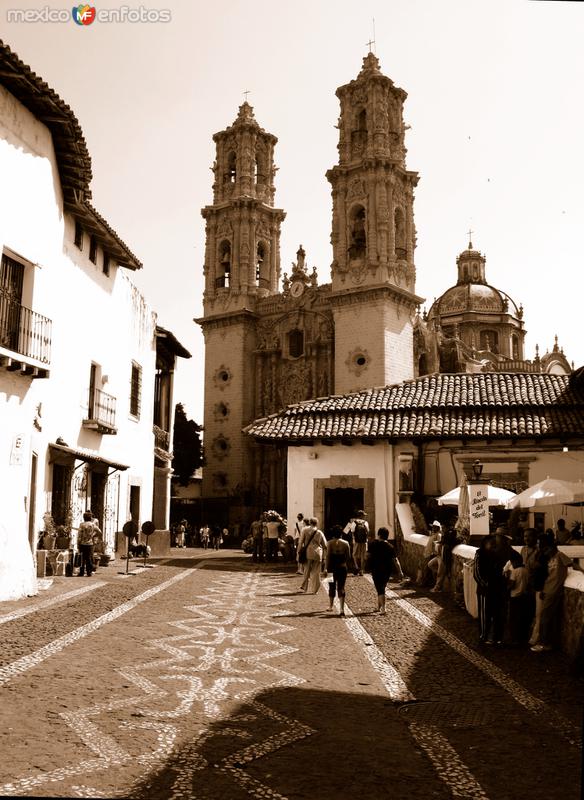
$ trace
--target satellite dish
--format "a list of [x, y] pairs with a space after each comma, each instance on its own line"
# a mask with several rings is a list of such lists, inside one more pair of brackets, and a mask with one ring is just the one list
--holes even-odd
[[156, 528], [155, 524], [151, 521], [147, 521], [142, 524], [142, 525], [141, 529], [143, 534], [147, 536], [151, 535], [156, 529]]
[[136, 535], [138, 531], [139, 527], [137, 521], [131, 520], [125, 523], [122, 530], [124, 535], [129, 538]]

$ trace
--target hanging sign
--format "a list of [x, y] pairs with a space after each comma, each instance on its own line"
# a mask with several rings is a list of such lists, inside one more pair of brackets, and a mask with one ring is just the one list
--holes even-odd
[[489, 535], [489, 529], [488, 492], [488, 484], [469, 483], [468, 487], [469, 491], [470, 515], [470, 535]]

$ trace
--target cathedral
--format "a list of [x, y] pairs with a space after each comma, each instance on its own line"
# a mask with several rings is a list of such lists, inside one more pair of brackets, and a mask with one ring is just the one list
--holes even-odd
[[326, 174], [333, 197], [331, 282], [319, 285], [316, 270], [307, 267], [305, 250], [300, 245], [290, 274], [280, 275], [280, 229], [286, 213], [275, 205], [275, 136], [260, 127], [249, 104], [244, 101], [232, 126], [212, 136], [216, 146], [212, 203], [201, 211], [206, 222], [205, 283], [201, 324], [205, 340], [203, 518], [228, 523], [248, 523], [262, 508], [286, 509], [286, 454], [279, 447], [260, 446], [243, 430], [254, 421], [301, 401], [398, 383], [430, 373], [503, 371], [568, 373], [571, 369], [557, 342], [551, 354], [525, 361], [523, 311], [509, 296], [486, 283], [485, 257], [470, 244], [457, 258], [458, 281], [421, 314], [422, 297], [416, 295], [414, 255], [416, 240], [413, 206], [418, 174], [407, 168], [403, 108], [407, 94], [380, 71], [377, 57], [369, 52], [356, 79], [336, 90], [340, 102], [338, 161]]

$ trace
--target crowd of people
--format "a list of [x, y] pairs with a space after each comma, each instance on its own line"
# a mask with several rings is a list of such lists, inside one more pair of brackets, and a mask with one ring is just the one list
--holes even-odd
[[[524, 532], [524, 544], [520, 552], [512, 547], [511, 538], [504, 527], [498, 527], [495, 532], [481, 538], [472, 567], [473, 576], [476, 582], [480, 644], [528, 646], [535, 652], [551, 650], [558, 641], [563, 586], [571, 560], [558, 550], [558, 545], [581, 543], [580, 525], [576, 522], [570, 532], [561, 518], [555, 530], [537, 531], [531, 527]], [[257, 563], [295, 563], [297, 574], [302, 575], [300, 591], [317, 594], [324, 576], [328, 576], [329, 610], [333, 610], [335, 598], [339, 600], [340, 614], [344, 616], [345, 586], [348, 575], [363, 575], [366, 571], [371, 573], [377, 596], [377, 611], [385, 614], [385, 589], [392, 574], [399, 581], [407, 581], [401, 566], [396, 545], [387, 528], [381, 527], [376, 534], [371, 530], [364, 511], [359, 509], [344, 527], [334, 525], [324, 534], [317, 519], [299, 513], [291, 525], [277, 511], [265, 511], [253, 521], [241, 547]], [[468, 535], [452, 526], [444, 527], [437, 519], [430, 526], [422, 560], [415, 582], [433, 592], [443, 591], [452, 579], [453, 551], [457, 545], [468, 541]], [[182, 520], [174, 525], [172, 544], [176, 547], [197, 547], [218, 549], [229, 540], [229, 530], [218, 525], [203, 524], [199, 529]]]
[[477, 587], [479, 630], [479, 642], [488, 645], [502, 645], [504, 641], [514, 646], [530, 646], [533, 652], [549, 651], [558, 644], [560, 616], [564, 583], [571, 560], [558, 549], [557, 536], [551, 528], [538, 535], [535, 529], [529, 528], [524, 533], [524, 544], [519, 553], [513, 548], [503, 529], [484, 537], [479, 546], [474, 561], [473, 572]]
[[236, 537], [230, 533], [228, 528], [215, 523], [210, 525], [205, 522], [199, 527], [190, 524], [185, 518], [171, 525], [171, 547], [180, 548], [189, 548], [200, 547], [204, 549], [211, 549], [218, 550], [223, 546], [229, 546]]
[[324, 576], [331, 576], [328, 583], [329, 611], [333, 610], [335, 598], [338, 597], [341, 616], [344, 616], [345, 586], [348, 574], [361, 575], [367, 570], [371, 572], [377, 593], [377, 611], [385, 614], [385, 588], [391, 574], [395, 573], [399, 581], [405, 579], [394, 544], [389, 541], [390, 536], [388, 528], [380, 528], [376, 536], [370, 529], [366, 513], [359, 509], [343, 528], [337, 525], [330, 528], [325, 536], [316, 517], [306, 517], [300, 512], [291, 526], [275, 511], [264, 512], [252, 524], [248, 543], [244, 542], [244, 550], [250, 550], [254, 563], [276, 562], [281, 557], [285, 563], [296, 563], [297, 573], [303, 577], [300, 588], [301, 592], [317, 594]]

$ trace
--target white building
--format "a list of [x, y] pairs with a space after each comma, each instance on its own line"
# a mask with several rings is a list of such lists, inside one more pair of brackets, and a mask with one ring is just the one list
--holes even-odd
[[[436, 374], [389, 386], [304, 402], [253, 423], [246, 429], [260, 444], [287, 449], [288, 481], [287, 517], [293, 520], [298, 512], [317, 516], [326, 530], [335, 524], [345, 524], [357, 508], [366, 510], [371, 527], [396, 528], [396, 505], [417, 498], [433, 499], [459, 485], [464, 472], [469, 474], [476, 458], [484, 465], [484, 478], [515, 493], [550, 476], [569, 481], [584, 480], [584, 371], [579, 369], [571, 376], [536, 373]], [[529, 525], [554, 528], [554, 520], [563, 515], [569, 525], [580, 518], [580, 508], [540, 507], [529, 512]]]
[[27, 552], [20, 544], [27, 540], [34, 555], [45, 512], [51, 513], [55, 523], [76, 531], [84, 510], [90, 507], [101, 523], [106, 547], [113, 552], [117, 533], [127, 520], [154, 520], [157, 527], [167, 527], [170, 490], [172, 375], [176, 356], [190, 356], [171, 334], [156, 324], [156, 316], [127, 276], [142, 265], [90, 203], [91, 160], [79, 125], [70, 108], [4, 45], [0, 44], [0, 169], [4, 187], [0, 201], [0, 436], [1, 536], [10, 538], [0, 544], [0, 599], [12, 596], [5, 579]]

